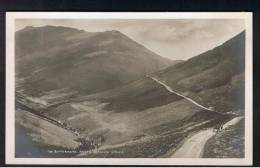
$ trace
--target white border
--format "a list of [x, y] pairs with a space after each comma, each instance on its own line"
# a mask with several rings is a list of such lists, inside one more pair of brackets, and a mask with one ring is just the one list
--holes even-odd
[[[252, 97], [252, 52], [252, 13], [248, 12], [144, 12], [146, 13], [140, 12], [92, 12], [7, 12], [6, 17], [6, 164], [41, 164], [43, 165], [48, 164], [71, 165], [151, 165], [252, 165], [252, 125], [253, 118]], [[245, 158], [237, 159], [226, 159], [186, 158], [117, 158], [15, 158], [14, 151], [15, 153], [14, 146], [15, 142], [14, 137], [14, 126], [15, 120], [14, 111], [15, 107], [14, 105], [15, 81], [14, 60], [15, 56], [14, 51], [14, 45], [15, 19], [244, 19], [246, 26], [246, 61], [245, 63], [246, 67], [245, 74], [246, 84], [245, 82], [246, 89], [245, 98], [246, 96], [245, 106], [246, 110], [245, 111]]]

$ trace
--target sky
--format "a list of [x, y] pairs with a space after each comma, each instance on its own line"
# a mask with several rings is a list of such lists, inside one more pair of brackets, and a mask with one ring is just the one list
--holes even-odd
[[222, 43], [231, 38], [245, 29], [244, 20], [238, 19], [131, 19], [67, 19], [20, 19], [15, 21], [16, 30], [20, 30], [27, 26], [33, 26], [37, 27], [49, 25], [71, 27], [90, 32], [99, 32], [111, 30], [118, 30], [159, 55], [175, 60], [184, 60], [188, 59], [222, 44]]

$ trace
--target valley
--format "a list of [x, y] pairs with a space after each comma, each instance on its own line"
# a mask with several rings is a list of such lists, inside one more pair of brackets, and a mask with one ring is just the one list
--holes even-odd
[[[72, 134], [77, 135], [86, 142], [88, 142], [87, 148], [81, 149], [83, 152], [77, 152], [80, 157], [165, 157], [169, 151], [173, 152], [178, 149], [179, 144], [186, 139], [189, 135], [197, 132], [202, 129], [210, 129], [216, 125], [223, 123], [234, 117], [228, 113], [224, 115], [212, 111], [206, 110], [175, 94], [169, 95], [167, 90], [162, 86], [148, 77], [128, 86], [124, 86], [129, 90], [135, 89], [136, 93], [132, 92], [134, 96], [144, 96], [139, 91], [141, 85], [153, 84], [152, 92], [159, 90], [165, 93], [167, 97], [173, 97], [175, 102], [153, 108], [153, 106], [149, 107], [145, 110], [137, 111], [129, 111], [130, 107], [135, 109], [142, 104], [133, 104], [133, 102], [129, 102], [129, 107], [124, 110], [128, 111], [115, 112], [104, 108], [107, 103], [103, 102], [112, 100], [111, 96], [115, 97], [119, 100], [123, 100], [123, 96], [129, 96], [129, 94], [122, 93], [126, 88], [121, 88], [120, 91], [113, 90], [81, 98], [71, 99], [69, 103], [62, 104], [48, 111], [44, 116], [52, 121], [56, 121], [57, 125], [68, 131], [72, 130]], [[67, 116], [57, 113], [64, 113], [63, 106], [67, 108], [69, 104], [73, 110], [70, 113], [66, 112]], [[96, 102], [100, 96], [102, 102]], [[182, 109], [184, 105], [187, 109]], [[134, 150], [139, 151], [134, 154]], [[149, 87], [145, 87], [148, 91], [149, 89]], [[154, 88], [159, 87], [155, 91]], [[157, 94], [153, 96], [161, 96]], [[117, 109], [115, 105], [113, 109]], [[175, 108], [175, 112], [171, 111]], [[112, 101], [115, 103], [122, 103]], [[69, 158], [71, 155], [67, 155]], [[126, 105], [125, 101], [123, 104]], [[82, 143], [77, 146], [82, 145]]]
[[[24, 140], [26, 144], [32, 144], [27, 151], [16, 144], [18, 152], [17, 157], [31, 157], [35, 154], [39, 157], [70, 157], [93, 158], [161, 158], [174, 157], [178, 158], [219, 157], [218, 153], [225, 152], [225, 156], [231, 156], [230, 151], [223, 149], [219, 142], [224, 140], [226, 145], [232, 146], [232, 150], [236, 150], [234, 157], [243, 156], [243, 151], [236, 148], [236, 143], [242, 141], [241, 131], [237, 127], [238, 123], [243, 128], [244, 114], [244, 31], [216, 48], [184, 61], [169, 60], [158, 55], [118, 31], [88, 32], [72, 28], [49, 26], [42, 27], [28, 27], [16, 32], [16, 104], [15, 121], [19, 137]], [[43, 42], [37, 41], [40, 36], [50, 37]], [[240, 139], [229, 143], [227, 139]], [[33, 43], [33, 47], [26, 45]], [[59, 152], [53, 154], [54, 150]]]

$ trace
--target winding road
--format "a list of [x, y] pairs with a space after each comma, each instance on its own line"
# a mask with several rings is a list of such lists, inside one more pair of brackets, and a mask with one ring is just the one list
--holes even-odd
[[205, 110], [212, 111], [213, 111], [213, 110], [202, 105], [198, 103], [190, 98], [183, 95], [177, 92], [172, 90], [172, 88], [161, 81], [154, 77], [150, 77], [151, 79], [155, 81], [159, 84], [165, 87], [168, 91], [177, 95], [184, 98], [185, 99], [189, 101], [199, 107]]
[[[203, 154], [204, 148], [205, 145], [208, 140], [216, 134], [216, 131], [215, 133], [211, 127], [210, 129], [204, 130], [199, 132], [187, 139], [184, 143], [171, 157], [174, 158], [201, 158]], [[232, 119], [223, 125], [223, 129], [225, 129], [232, 125], [234, 125], [238, 123], [244, 117], [239, 116]]]
[[[184, 142], [180, 148], [170, 156], [173, 158], [201, 158], [203, 154], [204, 148], [205, 145], [208, 140], [216, 134], [216, 133], [213, 128], [211, 128], [198, 132], [187, 139]], [[172, 90], [172, 88], [158, 79], [154, 77], [150, 77], [151, 79], [155, 81], [159, 84], [163, 86], [170, 92], [182, 97], [187, 100], [199, 107], [201, 107], [203, 109], [208, 110], [214, 112], [213, 110], [208, 108], [185, 96], [177, 92]], [[243, 117], [239, 116], [232, 119], [223, 125], [222, 129], [225, 129], [232, 125], [234, 125], [238, 123]]]
[[209, 138], [210, 139], [214, 134], [215, 136], [215, 132], [212, 130], [214, 129], [209, 129], [197, 133], [191, 137], [187, 139], [184, 143], [171, 157], [174, 158], [198, 158], [202, 157], [203, 152], [204, 148], [205, 145]]
[[232, 119], [226, 123], [224, 124], [222, 129], [225, 129], [229, 127], [230, 126], [237, 124], [240, 120], [244, 118], [245, 117], [240, 116], [238, 117], [236, 117]]

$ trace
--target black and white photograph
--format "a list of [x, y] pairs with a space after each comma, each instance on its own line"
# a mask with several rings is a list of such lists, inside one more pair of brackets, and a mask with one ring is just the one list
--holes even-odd
[[242, 165], [250, 165], [252, 161], [252, 25], [252, 14], [246, 12], [220, 13], [207, 12], [201, 13], [176, 13], [172, 12], [146, 13], [107, 13], [11, 12], [7, 12], [7, 56], [6, 60], [7, 92], [8, 97], [6, 104], [6, 158], [9, 164], [24, 163], [95, 164], [99, 163], [110, 164], [165, 164], [178, 165], [183, 164]]

